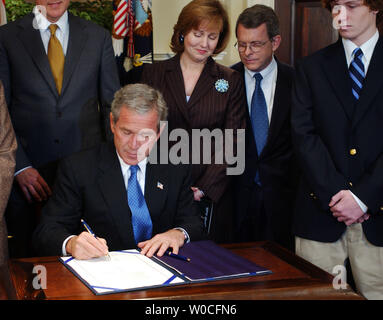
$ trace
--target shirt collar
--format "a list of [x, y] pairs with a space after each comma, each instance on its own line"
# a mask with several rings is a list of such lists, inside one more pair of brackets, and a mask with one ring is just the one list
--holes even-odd
[[[116, 152], [116, 153], [118, 157], [123, 175], [124, 177], [129, 171], [130, 173], [130, 167], [131, 165], [126, 164], [123, 160], [118, 153], [117, 149]], [[137, 164], [139, 166], [141, 173], [142, 171], [143, 176], [145, 176], [146, 168], [146, 166], [148, 158], [146, 157]]]
[[[47, 30], [52, 23], [41, 13], [38, 10], [34, 12], [36, 19], [37, 28], [43, 31]], [[58, 28], [64, 33], [66, 33], [68, 26], [68, 11], [65, 11], [58, 21], [54, 23], [54, 24], [58, 25]]]
[[[273, 56], [271, 61], [268, 66], [259, 72], [262, 76], [263, 80], [264, 79], [271, 75], [277, 66], [276, 60], [275, 60], [274, 56]], [[250, 70], [244, 66], [245, 70], [252, 79], [257, 72], [255, 72]]]
[[[367, 61], [370, 61], [376, 44], [377, 43], [379, 38], [379, 34], [378, 29], [373, 36], [359, 47], [362, 50], [363, 54]], [[351, 40], [342, 38], [342, 41], [344, 48], [346, 56], [348, 62], [351, 63], [351, 62], [353, 58], [353, 52], [358, 46], [353, 42]]]

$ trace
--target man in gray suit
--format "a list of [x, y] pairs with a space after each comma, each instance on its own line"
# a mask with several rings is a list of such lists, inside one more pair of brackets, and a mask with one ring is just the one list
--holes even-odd
[[34, 222], [35, 208], [44, 203], [50, 195], [58, 160], [77, 151], [93, 146], [106, 138], [107, 119], [114, 93], [120, 86], [109, 33], [99, 26], [69, 14], [67, 10], [70, 0], [53, 1], [49, 0], [36, 0], [35, 12], [0, 28], [0, 77], [4, 84], [5, 94], [19, 147], [17, 151], [15, 181], [6, 213], [9, 230], [14, 236], [14, 244], [10, 243], [11, 256], [25, 256], [29, 254], [26, 250]]

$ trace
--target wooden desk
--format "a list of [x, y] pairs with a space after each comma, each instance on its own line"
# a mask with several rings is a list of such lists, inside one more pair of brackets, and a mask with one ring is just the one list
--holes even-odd
[[[14, 286], [16, 299], [55, 299], [92, 300], [101, 299], [105, 300], [114, 299], [198, 299], [202, 300], [213, 299], [219, 300], [226, 299], [236, 300], [273, 299], [363, 299], [350, 289], [336, 290], [332, 287], [332, 276], [279, 246], [270, 242], [258, 242], [256, 243], [247, 243], [223, 245], [235, 253], [271, 270], [273, 273], [268, 275], [218, 281], [204, 283], [183, 285], [99, 296], [95, 295], [62, 264], [58, 261], [57, 257], [15, 259], [10, 261], [11, 278]], [[32, 288], [33, 278], [37, 275], [31, 271], [35, 265], [44, 265], [47, 271], [47, 288], [43, 290], [36, 290]]]

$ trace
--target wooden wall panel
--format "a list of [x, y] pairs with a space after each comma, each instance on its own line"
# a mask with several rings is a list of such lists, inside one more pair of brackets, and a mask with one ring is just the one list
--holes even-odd
[[292, 18], [293, 0], [275, 0], [275, 7], [274, 9], [278, 16], [280, 24], [280, 30], [282, 41], [280, 46], [276, 52], [276, 55], [280, 61], [289, 64], [291, 63], [291, 59], [290, 59], [292, 51], [291, 41], [292, 35], [292, 31], [293, 31], [291, 26], [292, 22]]
[[275, 10], [280, 20], [282, 41], [281, 45], [276, 54], [280, 61], [293, 65], [299, 59], [312, 53], [334, 42], [338, 39], [338, 34], [336, 30], [332, 28], [332, 20], [330, 12], [322, 7], [320, 0], [275, 0]]
[[322, 7], [319, 1], [295, 1], [295, 21], [294, 44], [294, 61], [300, 58], [308, 55], [334, 42], [338, 39], [338, 33], [332, 26], [332, 20], [330, 12]]

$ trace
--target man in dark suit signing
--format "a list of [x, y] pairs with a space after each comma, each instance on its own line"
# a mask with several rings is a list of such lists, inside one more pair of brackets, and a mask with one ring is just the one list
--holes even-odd
[[15, 180], [6, 214], [9, 233], [13, 235], [10, 245], [11, 256], [24, 256], [32, 254], [28, 249], [34, 224], [35, 210], [51, 195], [51, 189], [55, 176], [58, 160], [72, 153], [95, 145], [105, 139], [109, 111], [114, 92], [119, 89], [119, 80], [109, 32], [101, 27], [72, 15], [67, 10], [70, 0], [53, 1], [49, 0], [37, 0], [34, 12], [18, 20], [0, 28], [0, 77], [4, 85], [6, 99], [17, 138], [18, 146], [16, 161]]
[[245, 171], [237, 180], [235, 225], [236, 241], [243, 241], [273, 240], [287, 248], [293, 250], [293, 238], [291, 232], [292, 206], [294, 198], [295, 173], [292, 149], [290, 123], [291, 95], [291, 89], [293, 78], [293, 69], [277, 60], [274, 55], [281, 41], [278, 18], [272, 8], [262, 5], [255, 5], [244, 10], [238, 18], [236, 27], [237, 45], [241, 61], [232, 67], [241, 73], [245, 83], [247, 102], [246, 157]]
[[[160, 134], [160, 120], [166, 121], [167, 108], [162, 96], [158, 91], [144, 84], [136, 84], [123, 87], [116, 93], [110, 117], [111, 129], [114, 135], [114, 144], [103, 144], [95, 148], [78, 153], [62, 161], [59, 168], [54, 193], [43, 210], [42, 220], [35, 233], [34, 244], [39, 253], [45, 255], [54, 255], [69, 254], [81, 260], [105, 255], [108, 250], [117, 250], [140, 247], [142, 253], [151, 256], [156, 253], [161, 256], [170, 246], [175, 254], [185, 241], [202, 239], [202, 222], [194, 203], [189, 166], [179, 165], [150, 163], [149, 153]], [[97, 235], [97, 239], [85, 231], [80, 234], [81, 226], [80, 219], [84, 219]]]
[[296, 253], [330, 273], [338, 274], [341, 269], [345, 279], [345, 272], [342, 268], [348, 257], [357, 290], [368, 299], [383, 299], [383, 151], [383, 77], [383, 40], [377, 29], [377, 22], [382, 21], [383, 11], [382, 1], [345, 0], [323, 1], [327, 8], [333, 11], [334, 25], [338, 28], [340, 39], [335, 43], [301, 60], [297, 65], [297, 74], [293, 94], [292, 122], [294, 146], [301, 163], [303, 172], [299, 187], [293, 226], [296, 237]]

